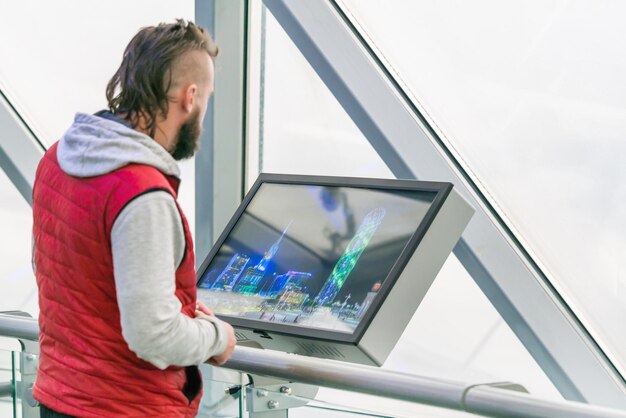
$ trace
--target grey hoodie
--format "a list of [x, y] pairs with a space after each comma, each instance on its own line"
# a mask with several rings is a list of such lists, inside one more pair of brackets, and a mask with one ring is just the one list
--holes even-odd
[[[140, 196], [128, 204], [119, 214], [112, 228], [111, 237], [116, 291], [121, 317], [122, 334], [129, 347], [139, 357], [162, 369], [171, 365], [182, 366], [197, 365], [216, 355], [223, 353], [226, 348], [228, 335], [224, 323], [216, 318], [190, 318], [181, 313], [181, 303], [175, 295], [175, 272], [184, 257], [185, 241], [182, 223], [173, 196], [164, 191], [155, 191]], [[131, 128], [122, 120], [110, 114], [91, 115], [78, 113], [73, 124], [60, 141], [57, 149], [58, 161], [63, 171], [74, 177], [89, 177], [107, 174], [132, 162], [153, 166], [165, 174], [179, 177], [179, 168], [172, 156], [153, 139]]]

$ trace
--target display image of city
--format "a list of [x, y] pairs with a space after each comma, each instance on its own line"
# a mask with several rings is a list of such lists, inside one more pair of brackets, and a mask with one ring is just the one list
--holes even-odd
[[[263, 221], [263, 214], [272, 213], [269, 203], [265, 206], [259, 201], [243, 214], [205, 272], [198, 285], [198, 297], [218, 314], [350, 333], [354, 331], [374, 300], [388, 273], [419, 221], [414, 221], [413, 229], [399, 228], [405, 232], [399, 238], [390, 232], [398, 230], [398, 219], [390, 219], [390, 213], [397, 214], [400, 209], [396, 205], [391, 208], [378, 205], [368, 208], [352, 206], [350, 196], [345, 190], [319, 188], [314, 190], [316, 208], [308, 211], [325, 215], [309, 220], [303, 211], [296, 211], [283, 219], [283, 224], [278, 228]], [[386, 245], [369, 246], [380, 232], [393, 237]], [[420, 200], [413, 199], [408, 202], [424, 213], [426, 205]], [[310, 242], [325, 243], [326, 248], [311, 249], [305, 244]]]

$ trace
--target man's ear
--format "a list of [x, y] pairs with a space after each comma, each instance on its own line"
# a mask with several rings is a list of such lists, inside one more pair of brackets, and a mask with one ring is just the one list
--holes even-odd
[[191, 84], [184, 89], [183, 88], [182, 106], [184, 111], [189, 114], [192, 112], [195, 103], [197, 90], [197, 84]]

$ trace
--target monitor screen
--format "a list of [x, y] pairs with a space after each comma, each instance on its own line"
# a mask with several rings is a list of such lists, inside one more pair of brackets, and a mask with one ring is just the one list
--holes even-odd
[[279, 184], [262, 182], [243, 211], [222, 238], [198, 280], [198, 297], [221, 317], [236, 317], [259, 321], [352, 334], [368, 312], [394, 265], [425, 217], [437, 195], [436, 191], [312, 185], [308, 184]]

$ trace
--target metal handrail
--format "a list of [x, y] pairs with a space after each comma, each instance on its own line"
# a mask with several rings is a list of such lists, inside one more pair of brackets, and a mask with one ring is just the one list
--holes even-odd
[[223, 367], [251, 373], [276, 377], [298, 382], [351, 391], [469, 412], [495, 417], [550, 417], [557, 418], [596, 417], [608, 418], [626, 417], [626, 411], [607, 408], [570, 401], [554, 401], [535, 397], [528, 394], [495, 387], [488, 384], [470, 385], [461, 382], [407, 374], [385, 370], [373, 367], [307, 357], [245, 347], [237, 347], [231, 359]]
[[0, 336], [6, 337], [10, 337], [22, 340], [38, 341], [39, 335], [39, 330], [38, 321], [32, 318], [16, 315], [0, 314]]
[[7, 397], [11, 397], [13, 394], [14, 389], [13, 386], [13, 382], [9, 381], [7, 382], [0, 382], [0, 398]]
[[[230, 360], [223, 367], [248, 373], [276, 377], [291, 381], [368, 394], [423, 404], [470, 412], [493, 417], [533, 417], [574, 418], [578, 417], [599, 418], [626, 418], [626, 411], [567, 401], [554, 401], [535, 397], [528, 394], [499, 388], [487, 384], [471, 385], [461, 382], [407, 374], [385, 370], [373, 367], [312, 358], [252, 348], [238, 346]], [[38, 337], [38, 325], [35, 319], [0, 314], [0, 335], [26, 340], [36, 341]]]

